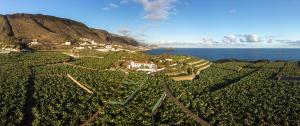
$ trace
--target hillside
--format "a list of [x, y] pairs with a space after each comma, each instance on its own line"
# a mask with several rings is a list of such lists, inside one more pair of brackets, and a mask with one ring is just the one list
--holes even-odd
[[137, 41], [131, 38], [125, 37], [123, 36], [113, 35], [105, 30], [90, 28], [83, 23], [68, 19], [51, 16], [38, 14], [14, 14], [10, 15], [0, 15], [0, 45], [14, 45], [16, 48], [16, 45], [20, 45], [21, 42], [26, 43], [30, 42], [34, 39], [36, 39], [44, 46], [39, 46], [42, 48], [50, 47], [55, 48], [60, 48], [60, 45], [67, 41], [71, 41], [75, 43], [81, 38], [85, 38], [93, 40], [98, 43], [110, 43], [122, 45], [128, 45], [135, 46], [139, 45]]

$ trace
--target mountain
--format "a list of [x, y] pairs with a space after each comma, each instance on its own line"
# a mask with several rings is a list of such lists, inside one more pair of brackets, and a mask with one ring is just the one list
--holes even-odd
[[39, 47], [45, 48], [49, 47], [54, 48], [59, 48], [67, 41], [72, 41], [76, 45], [80, 38], [85, 38], [93, 40], [98, 43], [103, 43], [101, 44], [109, 43], [123, 45], [137, 46], [140, 44], [132, 38], [118, 35], [112, 34], [104, 30], [91, 28], [80, 22], [68, 19], [51, 16], [38, 14], [13, 14], [11, 15], [0, 15], [0, 45], [12, 45], [16, 46], [33, 41], [35, 38], [42, 46]]

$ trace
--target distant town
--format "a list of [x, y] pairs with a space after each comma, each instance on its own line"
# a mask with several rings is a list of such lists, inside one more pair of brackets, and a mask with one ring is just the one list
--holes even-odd
[[[95, 40], [87, 38], [79, 38], [78, 42], [72, 41], [66, 41], [62, 44], [58, 45], [56, 45], [61, 47], [60, 51], [63, 49], [65, 49], [65, 51], [70, 50], [71, 52], [75, 52], [79, 50], [92, 50], [102, 52], [117, 52], [122, 51], [131, 52], [133, 53], [137, 51], [144, 51], [149, 50], [149, 48], [144, 46], [135, 46], [125, 45], [113, 44], [110, 42], [105, 42], [99, 43], [101, 42], [96, 42]], [[20, 49], [14, 48], [11, 46], [7, 46], [9, 47], [3, 47], [0, 49], [0, 53], [20, 52], [26, 52], [31, 50], [26, 48]], [[34, 48], [39, 48], [39, 46], [43, 46], [44, 42], [40, 42], [38, 39], [34, 39], [29, 42], [25, 41], [20, 42], [31, 48], [36, 49]]]

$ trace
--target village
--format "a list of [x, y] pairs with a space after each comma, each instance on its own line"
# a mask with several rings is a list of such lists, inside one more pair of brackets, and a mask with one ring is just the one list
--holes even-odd
[[[51, 46], [60, 47], [57, 49], [53, 49], [53, 47], [47, 50], [50, 51], [60, 51], [64, 50], [66, 51], [70, 50], [74, 51], [79, 50], [92, 50], [102, 52], [116, 52], [123, 51], [130, 52], [143, 51], [148, 50], [148, 48], [141, 46], [122, 45], [118, 44], [114, 44], [109, 41], [105, 42], [96, 42], [95, 40], [87, 38], [78, 38], [80, 39], [75, 42], [74, 40], [72, 41], [65, 41], [64, 43], [55, 45], [51, 45]], [[20, 41], [21, 46], [22, 45], [27, 48], [25, 48], [19, 49], [21, 48], [15, 48], [11, 45], [6, 46], [2, 46], [0, 49], [0, 53], [20, 52], [26, 52], [31, 50], [29, 49], [38, 49], [43, 46], [49, 46], [44, 42], [37, 39], [27, 40], [24, 39]], [[41, 50], [44, 51], [46, 50]]]

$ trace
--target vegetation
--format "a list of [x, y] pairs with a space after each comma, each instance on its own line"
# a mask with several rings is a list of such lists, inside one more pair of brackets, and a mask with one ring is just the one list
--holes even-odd
[[26, 101], [26, 94], [28, 83], [27, 85], [28, 78], [27, 73], [28, 75], [28, 69], [24, 69], [22, 66], [18, 65], [3, 64], [3, 60], [0, 60], [1, 64], [0, 69], [0, 100], [1, 98], [0, 105], [0, 125], [20, 125], [23, 119], [24, 115], [22, 111]]
[[[189, 110], [200, 118], [202, 118], [213, 125], [300, 125], [300, 82], [297, 80], [278, 80], [277, 77], [299, 77], [299, 67], [298, 62], [271, 62], [267, 61], [251, 62], [230, 61], [216, 62], [210, 67], [204, 70], [191, 81], [178, 81], [176, 82], [165, 75], [166, 72], [157, 73], [152, 75], [142, 72], [129, 71], [125, 72], [122, 66], [122, 60], [142, 60], [141, 57], [145, 57], [145, 60], [156, 62], [160, 62], [160, 58], [167, 57], [173, 59], [173, 63], [181, 64], [173, 68], [181, 68], [192, 73], [196, 66], [206, 62], [196, 58], [189, 58], [185, 56], [151, 56], [141, 53], [128, 53], [124, 52], [114, 53], [98, 53], [93, 55], [101, 58], [86, 57], [78, 58], [74, 58], [58, 53], [36, 52], [38, 53], [24, 53], [0, 54], [0, 125], [24, 125], [29, 123], [33, 125], [74, 125], [83, 124], [92, 117], [95, 113], [100, 112], [89, 124], [94, 125], [197, 125], [197, 122], [186, 113], [173, 101], [167, 96], [162, 84], [166, 84], [173, 96], [177, 99]], [[71, 74], [73, 78], [95, 93], [90, 94], [79, 87], [65, 75]], [[167, 68], [167, 72], [173, 70], [163, 63], [158, 64]], [[65, 64], [64, 62], [71, 64], [78, 65], [76, 67], [71, 65]], [[196, 64], [188, 65], [193, 62]]]

